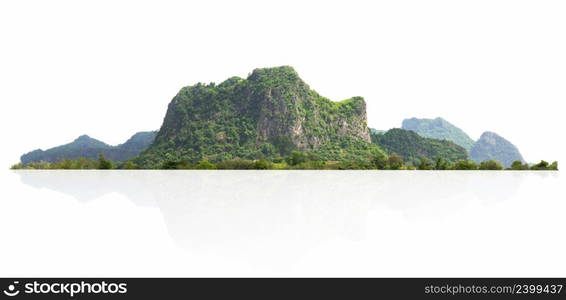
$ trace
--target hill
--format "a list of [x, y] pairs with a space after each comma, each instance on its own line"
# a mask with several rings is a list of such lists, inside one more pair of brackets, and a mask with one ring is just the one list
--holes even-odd
[[80, 136], [70, 143], [45, 150], [38, 149], [22, 155], [20, 159], [23, 164], [42, 161], [51, 162], [57, 162], [65, 159], [88, 158], [97, 158], [99, 153], [103, 153], [105, 157], [117, 161], [124, 161], [132, 158], [138, 155], [141, 151], [149, 146], [154, 140], [156, 133], [154, 130], [149, 132], [139, 132], [135, 134], [124, 143], [116, 146], [109, 145], [99, 140], [92, 138], [87, 135]]
[[462, 130], [440, 117], [434, 119], [422, 119], [412, 118], [403, 120], [402, 125], [402, 129], [411, 130], [424, 137], [445, 140], [451, 141], [463, 147], [468, 151], [475, 142]]
[[498, 161], [506, 167], [510, 167], [514, 160], [524, 162], [522, 155], [516, 147], [512, 143], [493, 132], [484, 132], [476, 143], [470, 148], [470, 157], [477, 163], [488, 160], [494, 160]]
[[372, 153], [383, 153], [378, 147], [372, 144], [367, 126], [366, 103], [362, 97], [354, 97], [343, 101], [335, 102], [321, 96], [307, 85], [290, 66], [256, 69], [246, 78], [233, 77], [219, 84], [198, 84], [182, 88], [169, 104], [163, 123], [153, 144], [139, 156], [137, 162], [144, 167], [155, 167], [166, 161], [223, 161], [233, 159], [251, 159], [283, 157], [294, 151], [310, 152], [322, 160], [336, 160], [355, 159], [367, 156]]
[[468, 156], [466, 149], [452, 142], [445, 140], [426, 138], [419, 135], [413, 131], [396, 128], [383, 133], [372, 134], [372, 141], [378, 145], [389, 154], [395, 153], [401, 156], [405, 162], [411, 162], [414, 166], [418, 165], [423, 158], [426, 158], [433, 162], [440, 158], [446, 161], [451, 162], [462, 160], [466, 160]]

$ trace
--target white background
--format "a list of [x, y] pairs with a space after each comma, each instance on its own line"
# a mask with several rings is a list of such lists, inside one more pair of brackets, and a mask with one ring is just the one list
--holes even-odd
[[517, 145], [527, 161], [560, 160], [564, 151], [562, 104], [566, 95], [566, 1], [453, 1], [124, 1], [21, 1], [0, 2], [0, 95], [3, 146], [0, 165], [7, 167], [18, 160], [22, 153], [38, 148], [44, 149], [71, 141], [83, 133], [111, 144], [123, 142], [136, 131], [159, 129], [167, 104], [181, 87], [199, 82], [220, 82], [233, 75], [244, 77], [255, 68], [291, 64], [310, 86], [326, 97], [337, 100], [359, 95], [367, 99], [369, 126], [381, 129], [399, 127], [403, 118], [441, 116], [463, 129], [475, 140], [485, 130], [495, 131]]

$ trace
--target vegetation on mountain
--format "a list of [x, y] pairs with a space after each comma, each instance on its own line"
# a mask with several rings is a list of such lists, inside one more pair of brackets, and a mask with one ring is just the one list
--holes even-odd
[[[405, 162], [409, 162], [416, 166], [420, 165], [423, 168], [428, 168], [430, 163], [432, 169], [432, 161], [436, 161], [439, 157], [449, 162], [453, 162], [468, 159], [467, 151], [462, 147], [450, 141], [422, 137], [413, 131], [396, 128], [380, 134], [371, 134], [372, 141], [388, 153], [395, 153], [401, 156]], [[421, 165], [423, 158], [427, 160]]]
[[76, 159], [80, 158], [93, 159], [97, 159], [101, 152], [104, 156], [114, 161], [125, 161], [138, 155], [141, 151], [149, 146], [155, 138], [156, 132], [152, 131], [150, 132], [139, 132], [135, 134], [124, 143], [116, 146], [111, 146], [103, 142], [85, 135], [79, 137], [70, 143], [45, 150], [38, 149], [21, 156], [21, 163], [26, 164], [34, 162], [48, 162], [52, 163], [59, 162], [66, 159]]
[[402, 125], [402, 129], [411, 130], [423, 137], [450, 141], [465, 148], [466, 150], [470, 149], [474, 142], [465, 132], [442, 118], [439, 117], [434, 119], [430, 119], [422, 118], [424, 119], [412, 118], [403, 120]]
[[321, 96], [303, 82], [293, 68], [286, 66], [273, 68], [256, 69], [245, 79], [233, 77], [219, 84], [199, 84], [182, 88], [170, 103], [162, 126], [158, 133], [154, 143], [135, 160], [138, 164], [148, 167], [160, 166], [167, 161], [184, 161], [191, 162], [206, 161], [215, 162], [238, 159], [250, 160], [263, 159], [270, 160], [287, 156], [294, 151], [311, 152], [322, 160], [346, 160], [357, 159], [366, 160], [373, 154], [383, 152], [376, 146], [371, 144], [367, 122], [365, 101], [360, 97], [354, 97], [343, 101], [335, 102]]

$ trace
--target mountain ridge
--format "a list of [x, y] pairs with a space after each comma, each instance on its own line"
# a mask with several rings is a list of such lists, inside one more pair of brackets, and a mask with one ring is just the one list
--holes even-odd
[[474, 142], [463, 130], [440, 117], [433, 119], [421, 118], [421, 119], [413, 117], [414, 118], [403, 119], [401, 128], [414, 131], [424, 137], [451, 141], [463, 147], [469, 151]]
[[117, 161], [124, 161], [132, 158], [136, 156], [152, 142], [156, 133], [155, 131], [149, 131], [147, 132], [138, 132], [132, 136], [124, 143], [113, 146], [84, 134], [78, 137], [69, 143], [47, 149], [48, 150], [37, 149], [22, 155], [19, 160], [24, 164], [41, 161], [50, 162], [57, 162], [66, 159], [89, 158], [94, 159], [98, 157], [99, 153], [103, 153], [108, 158]]

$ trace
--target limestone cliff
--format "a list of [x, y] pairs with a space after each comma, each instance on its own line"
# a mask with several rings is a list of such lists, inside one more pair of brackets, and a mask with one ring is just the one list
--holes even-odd
[[367, 122], [365, 100], [360, 97], [355, 97], [339, 102], [335, 102], [321, 96], [310, 88], [290, 66], [256, 69], [246, 78], [233, 77], [219, 84], [199, 84], [182, 88], [170, 103], [162, 126], [154, 142], [140, 157], [140, 162], [151, 165], [166, 159], [176, 159], [192, 161], [203, 160], [214, 161], [237, 158], [255, 159], [261, 157], [271, 157], [288, 154], [291, 150], [311, 151], [338, 144], [347, 151], [350, 146], [360, 147], [372, 147]]

